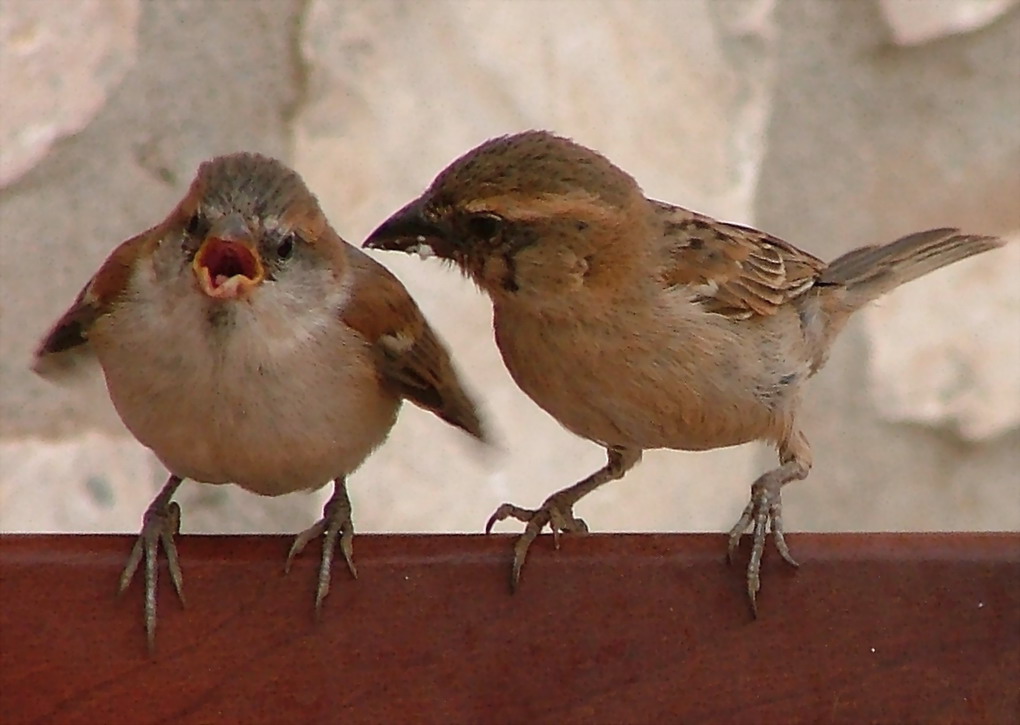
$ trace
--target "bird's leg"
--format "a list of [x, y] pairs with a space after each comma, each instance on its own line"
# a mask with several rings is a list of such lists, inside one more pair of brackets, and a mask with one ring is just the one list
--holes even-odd
[[733, 562], [742, 534], [750, 527], [752, 531], [752, 549], [747, 571], [747, 587], [753, 615], [757, 616], [756, 595], [760, 588], [760, 566], [768, 530], [772, 531], [776, 547], [783, 559], [794, 567], [799, 566], [791, 555], [784, 538], [782, 518], [781, 489], [786, 483], [806, 478], [812, 465], [812, 458], [806, 438], [797, 430], [779, 445], [779, 452], [781, 466], [762, 475], [752, 484], [750, 499], [739, 520], [729, 533], [728, 560]]
[[182, 577], [174, 539], [180, 528], [180, 506], [170, 500], [183, 480], [177, 475], [170, 475], [168, 481], [150, 504], [143, 517], [143, 526], [121, 574], [118, 593], [123, 593], [130, 583], [144, 554], [145, 561], [145, 574], [144, 621], [150, 653], [154, 651], [156, 616], [156, 590], [158, 567], [158, 547], [161, 542], [166, 554], [171, 581], [183, 606], [185, 601], [182, 591]]
[[346, 487], [346, 481], [343, 476], [334, 480], [334, 493], [324, 506], [322, 519], [296, 537], [290, 549], [285, 566], [285, 572], [289, 572], [293, 558], [302, 551], [309, 542], [318, 537], [324, 535], [315, 604], [316, 616], [320, 612], [322, 603], [330, 588], [331, 574], [331, 566], [336, 545], [339, 537], [339, 546], [352, 576], [357, 579], [357, 571], [353, 561], [353, 541], [354, 531], [352, 519], [352, 508]]
[[516, 590], [521, 572], [529, 547], [547, 523], [553, 532], [555, 545], [558, 549], [560, 532], [575, 533], [586, 533], [588, 529], [584, 521], [573, 515], [572, 507], [582, 498], [603, 484], [620, 478], [641, 459], [641, 450], [629, 448], [607, 448], [608, 461], [605, 466], [583, 480], [548, 497], [539, 509], [525, 509], [509, 503], [501, 504], [488, 521], [485, 528], [487, 535], [497, 521], [513, 518], [526, 523], [526, 528], [515, 544], [515, 553], [511, 575], [511, 589]]

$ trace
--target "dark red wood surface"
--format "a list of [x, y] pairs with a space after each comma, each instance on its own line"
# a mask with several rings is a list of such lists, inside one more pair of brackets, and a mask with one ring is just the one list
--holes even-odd
[[140, 582], [118, 599], [114, 586], [133, 539], [125, 536], [0, 536], [0, 722], [346, 722], [530, 722], [843, 722], [1020, 723], [1020, 534], [791, 535], [791, 548], [803, 566], [795, 571], [768, 552], [758, 621], [751, 621], [740, 568], [723, 564], [724, 537], [709, 535], [593, 535], [565, 540], [557, 553], [546, 536], [533, 547], [518, 594], [508, 593], [510, 536], [359, 536], [354, 542], [360, 580], [352, 581], [342, 566], [334, 567], [334, 586], [317, 623], [311, 610], [318, 552], [309, 547], [288, 577], [281, 574], [289, 537], [179, 537], [187, 608], [178, 605], [162, 566], [156, 656], [148, 657], [142, 626]]

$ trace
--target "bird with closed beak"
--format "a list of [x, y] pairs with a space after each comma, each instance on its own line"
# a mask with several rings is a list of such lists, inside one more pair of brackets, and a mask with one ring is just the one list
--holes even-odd
[[165, 550], [172, 582], [182, 601], [182, 576], [173, 537], [179, 528], [180, 508], [171, 499], [184, 478], [211, 484], [232, 483], [265, 497], [318, 489], [331, 480], [335, 487], [319, 521], [294, 539], [286, 565], [313, 539], [324, 538], [315, 600], [317, 613], [329, 589], [332, 558], [337, 544], [353, 576], [351, 506], [345, 480], [387, 437], [403, 400], [409, 400], [481, 440], [485, 433], [475, 403], [465, 391], [447, 351], [401, 283], [382, 266], [338, 236], [298, 174], [272, 158], [240, 152], [204, 162], [186, 195], [163, 222], [117, 246], [40, 344], [34, 365], [38, 373], [58, 377], [82, 368], [78, 363], [91, 355], [99, 360], [114, 407], [129, 430], [169, 468], [170, 478], [144, 514], [142, 529], [119, 582], [123, 592], [145, 559], [144, 621], [150, 650], [154, 644], [158, 546]]
[[714, 219], [674, 205], [646, 198], [634, 179], [597, 152], [545, 131], [531, 131], [489, 140], [449, 164], [422, 195], [395, 213], [367, 238], [364, 247], [433, 254], [456, 265], [492, 298], [495, 339], [510, 374], [527, 395], [569, 430], [606, 448], [607, 465], [579, 482], [551, 495], [536, 510], [503, 503], [486, 525], [512, 517], [527, 524], [516, 544], [510, 582], [515, 589], [530, 545], [546, 525], [554, 533], [588, 531], [585, 522], [574, 515], [574, 504], [597, 488], [621, 477], [640, 460], [644, 449], [662, 448], [701, 451], [762, 440], [778, 448], [779, 465], [753, 481], [748, 505], [729, 534], [728, 553], [732, 562], [742, 534], [750, 528], [753, 542], [745, 579], [753, 612], [760, 585], [760, 563], [769, 529], [781, 557], [796, 566], [783, 535], [781, 487], [808, 475], [813, 460], [798, 418], [803, 384], [823, 366], [832, 343], [852, 313], [889, 290], [943, 266], [1002, 245], [1002, 240], [946, 228], [919, 232], [890, 243], [853, 250], [828, 263], [764, 232]]

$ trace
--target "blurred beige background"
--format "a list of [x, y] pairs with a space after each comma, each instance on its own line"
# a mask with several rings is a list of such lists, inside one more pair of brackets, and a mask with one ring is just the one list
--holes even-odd
[[[52, 387], [27, 370], [33, 345], [115, 244], [161, 219], [182, 194], [200, 160], [245, 148], [281, 157], [302, 173], [342, 235], [357, 244], [382, 218], [422, 190], [449, 160], [490, 136], [536, 127], [552, 129], [599, 149], [637, 177], [649, 195], [771, 231], [823, 257], [944, 224], [1016, 236], [1020, 218], [1020, 13], [1014, 0], [911, 1], [736, 0], [499, 2], [366, 0], [1, 0], [0, 16], [0, 531], [134, 531], [166, 472], [120, 425], [98, 381], [87, 391]], [[786, 489], [786, 523], [789, 530], [1020, 529], [1020, 243], [905, 287], [853, 321], [809, 391], [805, 424], [816, 454], [812, 477]], [[451, 270], [402, 256], [382, 255], [448, 341], [500, 437], [499, 451], [482, 452], [457, 432], [408, 405], [387, 444], [351, 480], [358, 531], [477, 531], [503, 499], [530, 506], [603, 464], [601, 449], [564, 431], [514, 387], [492, 342], [489, 302]], [[577, 509], [594, 530], [724, 531], [740, 514], [753, 478], [775, 462], [774, 453], [752, 445], [711, 453], [651, 452], [633, 473], [586, 499]], [[185, 532], [298, 531], [319, 516], [322, 494], [262, 499], [233, 488], [188, 484], [179, 491]]]

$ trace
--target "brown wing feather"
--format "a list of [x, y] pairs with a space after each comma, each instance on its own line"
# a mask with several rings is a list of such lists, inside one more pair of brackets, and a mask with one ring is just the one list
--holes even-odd
[[685, 286], [696, 291], [696, 299], [710, 312], [737, 318], [774, 314], [781, 305], [806, 291], [815, 281], [826, 265], [821, 260], [775, 237], [748, 227], [716, 221], [710, 218], [678, 207], [656, 202], [656, 208], [663, 219], [663, 241], [665, 254], [662, 281], [667, 286]]
[[120, 244], [104, 262], [96, 273], [78, 294], [70, 307], [57, 321], [40, 343], [35, 353], [36, 363], [35, 368], [39, 368], [41, 360], [47, 356], [73, 349], [87, 343], [89, 331], [95, 320], [110, 310], [123, 295], [139, 255], [147, 245], [154, 243], [161, 231], [161, 227], [155, 227]]
[[348, 249], [349, 261], [355, 274], [355, 286], [341, 316], [345, 324], [359, 332], [375, 346], [379, 354], [379, 370], [397, 389], [400, 395], [483, 441], [487, 438], [474, 401], [465, 391], [454, 368], [448, 352], [401, 283], [384, 268], [359, 250], [352, 247]]

